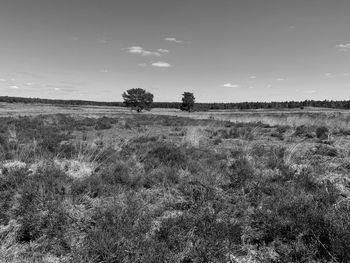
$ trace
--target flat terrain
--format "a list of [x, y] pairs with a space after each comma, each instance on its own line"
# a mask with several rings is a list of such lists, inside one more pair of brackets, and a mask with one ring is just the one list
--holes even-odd
[[[335, 128], [345, 128], [350, 125], [350, 111], [344, 110], [321, 108], [306, 108], [302, 110], [298, 109], [272, 110], [247, 110], [241, 111], [227, 110], [199, 112], [183, 112], [177, 109], [156, 109], [141, 114], [165, 115], [169, 116], [186, 117], [197, 119], [211, 119], [235, 122], [259, 122], [271, 125], [287, 125], [291, 126], [308, 125], [324, 125]], [[120, 114], [133, 114], [128, 108], [121, 107], [99, 106], [79, 106], [57, 105], [37, 104], [7, 103], [0, 103], [0, 116], [32, 116], [54, 114], [67, 114], [73, 116], [98, 117], [106, 116], [109, 117], [116, 117]]]
[[259, 263], [278, 262], [350, 262], [350, 129], [347, 124], [348, 113], [344, 111], [307, 109], [303, 110], [231, 112], [226, 111], [185, 113], [174, 110], [156, 109], [141, 114], [133, 113], [124, 108], [9, 104], [1, 104], [0, 131], [0, 262], [112, 262], [219, 262]]

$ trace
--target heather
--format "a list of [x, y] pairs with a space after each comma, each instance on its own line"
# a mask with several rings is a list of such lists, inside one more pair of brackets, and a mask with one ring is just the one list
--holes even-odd
[[30, 117], [9, 117], [0, 119], [0, 259], [5, 262], [243, 262], [350, 262], [350, 205], [349, 201], [350, 139], [348, 131], [342, 127], [326, 126], [324, 122], [296, 125], [254, 122], [233, 122], [210, 119], [204, 120], [139, 113], [96, 118], [60, 114]]

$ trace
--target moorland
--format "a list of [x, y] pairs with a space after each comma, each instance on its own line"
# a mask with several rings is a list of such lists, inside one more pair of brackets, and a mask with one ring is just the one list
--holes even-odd
[[82, 107], [0, 104], [0, 261], [7, 262], [243, 262], [350, 262], [350, 118], [346, 111], [308, 109], [288, 111], [210, 112], [195, 112], [191, 113], [159, 109], [143, 113], [133, 113], [123, 108], [105, 107]]

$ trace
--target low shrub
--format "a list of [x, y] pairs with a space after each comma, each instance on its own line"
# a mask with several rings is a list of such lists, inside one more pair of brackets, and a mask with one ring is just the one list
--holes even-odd
[[172, 167], [185, 168], [187, 163], [186, 153], [185, 149], [168, 143], [155, 143], [152, 147], [148, 152], [144, 158], [143, 161], [146, 170], [148, 171], [157, 167], [161, 165], [161, 164]]
[[254, 174], [254, 169], [252, 165], [248, 160], [242, 153], [238, 152], [232, 152], [231, 155], [231, 159], [229, 163], [227, 174], [229, 178], [230, 182], [229, 187], [236, 188], [241, 188], [243, 187], [249, 182], [253, 179], [255, 172]]
[[316, 137], [319, 139], [324, 140], [328, 138], [329, 133], [329, 129], [327, 127], [323, 126], [319, 127], [317, 127], [316, 130]]
[[325, 156], [334, 157], [338, 156], [338, 152], [337, 148], [334, 147], [326, 144], [318, 144], [315, 149], [314, 152], [314, 154]]
[[96, 130], [99, 130], [110, 129], [114, 126], [112, 125], [118, 122], [116, 121], [118, 120], [110, 118], [106, 117], [102, 117], [102, 118], [97, 119], [95, 127]]

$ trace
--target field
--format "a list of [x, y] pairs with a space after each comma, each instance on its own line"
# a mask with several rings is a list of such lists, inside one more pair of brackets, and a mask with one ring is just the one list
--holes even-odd
[[309, 109], [277, 111], [198, 112], [188, 113], [175, 110], [156, 109], [138, 115], [124, 108], [102, 107], [83, 107], [18, 104], [3, 104], [0, 108], [0, 262], [169, 262], [237, 262], [241, 263], [280, 262], [350, 262], [350, 113], [343, 111]]
[[[286, 125], [294, 127], [302, 125], [312, 126], [327, 126], [333, 129], [346, 129], [350, 124], [350, 111], [324, 108], [314, 108], [310, 107], [302, 110], [298, 109], [290, 109], [278, 110], [274, 109], [268, 110], [242, 110], [238, 111], [228, 110], [223, 110], [200, 112], [183, 112], [177, 109], [153, 109], [147, 114], [182, 117], [186, 117], [194, 119], [206, 119], [245, 123], [254, 122], [259, 122], [271, 125]], [[133, 114], [130, 110], [123, 107], [101, 106], [79, 106], [59, 105], [37, 104], [7, 103], [0, 103], [0, 117], [17, 116], [32, 116], [54, 114], [65, 114], [73, 116], [96, 117], [117, 117], [121, 114]]]

